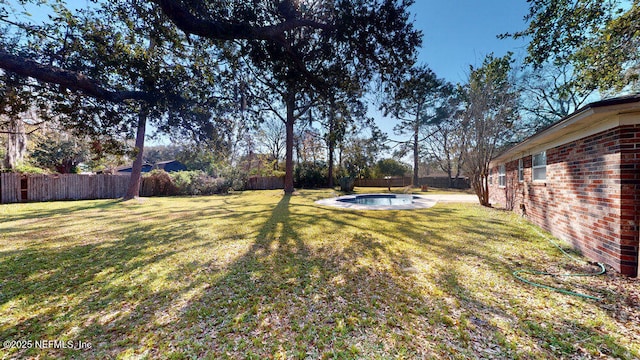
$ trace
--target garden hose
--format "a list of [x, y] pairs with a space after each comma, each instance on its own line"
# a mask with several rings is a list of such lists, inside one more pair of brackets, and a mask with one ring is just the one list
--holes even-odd
[[[601, 301], [602, 298], [589, 295], [568, 290], [554, 287], [534, 282], [524, 278], [519, 274], [544, 275], [558, 277], [574, 277], [597, 276], [602, 275], [607, 271], [602, 263], [594, 263], [600, 267], [600, 271], [596, 273], [559, 274], [555, 274], [547, 272], [534, 270], [517, 270], [512, 273], [516, 279], [533, 286], [558, 292], [569, 295], [597, 301]], [[568, 253], [556, 243], [546, 236], [545, 236], [536, 229], [538, 234], [546, 239], [558, 249], [567, 257], [577, 262], [585, 262]]]

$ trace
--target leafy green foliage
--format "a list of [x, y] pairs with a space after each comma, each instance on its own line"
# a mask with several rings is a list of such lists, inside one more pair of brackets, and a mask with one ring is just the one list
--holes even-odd
[[442, 108], [453, 89], [452, 85], [437, 77], [433, 71], [426, 65], [412, 67], [403, 79], [389, 88], [388, 97], [382, 106], [385, 116], [391, 115], [400, 122], [394, 127], [395, 134], [409, 136], [408, 140], [402, 142], [400, 149], [396, 151], [398, 157], [402, 157], [408, 152], [412, 154], [413, 162], [413, 184], [417, 187], [421, 147], [424, 139], [421, 134], [425, 127], [441, 118]]
[[383, 159], [378, 161], [374, 167], [372, 176], [375, 178], [382, 178], [386, 176], [404, 176], [411, 171], [411, 167], [399, 161], [394, 159], [389, 158], [387, 159]]
[[33, 174], [45, 174], [50, 173], [48, 169], [35, 166], [31, 165], [27, 163], [18, 163], [14, 168], [12, 171], [14, 171], [18, 173]]
[[216, 164], [219, 160], [214, 152], [205, 147], [197, 146], [185, 146], [177, 153], [175, 158], [186, 166], [190, 170], [199, 170], [213, 176], [218, 175]]
[[162, 170], [154, 170], [143, 175], [140, 190], [140, 194], [143, 196], [172, 196], [177, 194], [178, 190], [171, 177], [168, 173]]
[[[2, 67], [56, 86], [49, 86], [57, 112], [66, 115], [67, 124], [86, 135], [131, 134], [136, 122], [140, 134], [147, 116], [156, 127], [167, 132], [173, 130], [196, 140], [211, 139], [233, 145], [225, 136], [226, 117], [211, 114], [239, 113], [244, 118], [250, 86], [266, 88], [267, 100], [256, 109], [280, 112], [287, 125], [286, 192], [293, 192], [293, 123], [305, 113], [317, 98], [337, 93], [349, 93], [351, 98], [362, 92], [374, 77], [388, 81], [414, 62], [416, 48], [421, 42], [421, 34], [413, 28], [408, 9], [412, 0], [378, 0], [309, 2], [302, 4], [296, 1], [187, 1], [159, 0], [151, 2], [101, 2], [75, 13], [67, 9], [62, 1], [24, 1], [39, 5], [51, 5], [53, 14], [50, 21], [40, 25], [18, 22], [14, 29], [27, 39], [18, 50], [4, 42], [0, 46]], [[8, 2], [2, 1], [0, 14], [9, 14], [13, 8]], [[91, 98], [80, 97], [66, 88], [81, 92]], [[221, 57], [229, 61], [223, 64], [217, 62]], [[144, 114], [138, 124], [137, 113]]]
[[167, 146], [163, 145], [157, 146], [146, 146], [144, 150], [144, 162], [152, 164], [162, 161], [167, 161], [177, 159], [178, 155], [182, 150], [184, 146], [175, 145], [171, 145]]
[[219, 168], [219, 177], [224, 178], [229, 187], [230, 190], [239, 191], [244, 190], [245, 186], [247, 182], [248, 174], [242, 171], [236, 167], [227, 165]]
[[328, 165], [323, 161], [317, 161], [313, 162], [307, 161], [309, 162], [302, 162], [295, 167], [294, 178], [294, 182], [297, 187], [306, 188], [319, 188], [328, 186], [327, 176], [328, 174]]
[[578, 83], [585, 90], [597, 89], [604, 91], [612, 90], [619, 91], [637, 83], [639, 74], [640, 22], [640, 3], [636, 0], [631, 1], [615, 0], [608, 1], [592, 0], [531, 0], [529, 13], [526, 18], [528, 25], [527, 29], [508, 36], [531, 38], [528, 48], [527, 62], [539, 66], [549, 62], [556, 66], [569, 64], [575, 68], [578, 74]]
[[346, 176], [354, 178], [370, 178], [372, 169], [378, 159], [381, 152], [388, 149], [385, 143], [387, 139], [386, 135], [381, 132], [377, 127], [373, 127], [371, 137], [351, 136], [341, 145], [342, 157], [342, 165], [339, 176]]
[[60, 173], [74, 173], [79, 172], [77, 168], [79, 164], [87, 159], [89, 155], [89, 149], [83, 142], [76, 139], [57, 139], [49, 137], [39, 144], [30, 156], [31, 162], [36, 166]]
[[201, 171], [182, 171], [178, 172], [173, 172], [169, 174], [174, 185], [176, 186], [178, 195], [202, 195], [225, 194], [232, 188], [232, 183], [231, 179], [221, 178], [214, 178]]
[[338, 179], [338, 182], [340, 187], [340, 191], [347, 193], [353, 192], [355, 185], [355, 179], [351, 177], [342, 177]]
[[225, 194], [233, 187], [233, 179], [229, 179], [221, 177], [216, 178], [212, 177], [201, 171], [181, 171], [168, 173], [162, 170], [155, 170], [143, 175], [143, 179], [141, 191], [142, 196], [164, 196], [187, 195], [202, 195]]
[[8, 169], [13, 169], [20, 163], [24, 162], [28, 146], [28, 125], [34, 125], [40, 121], [36, 118], [43, 115], [44, 104], [38, 96], [40, 93], [31, 81], [19, 77], [10, 73], [4, 72], [0, 74], [0, 132], [5, 138], [3, 142], [4, 146], [2, 167]]

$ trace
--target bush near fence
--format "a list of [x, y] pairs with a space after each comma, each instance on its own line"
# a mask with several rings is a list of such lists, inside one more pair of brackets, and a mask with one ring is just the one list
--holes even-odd
[[185, 195], [210, 195], [227, 193], [232, 187], [232, 181], [224, 178], [214, 178], [201, 171], [181, 171], [168, 173], [162, 170], [155, 170], [151, 172], [143, 175], [140, 196], [162, 196]]

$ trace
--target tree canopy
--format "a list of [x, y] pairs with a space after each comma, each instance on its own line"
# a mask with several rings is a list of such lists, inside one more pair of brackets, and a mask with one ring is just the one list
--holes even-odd
[[421, 132], [426, 126], [439, 118], [443, 114], [441, 109], [452, 90], [452, 86], [442, 79], [438, 78], [436, 74], [425, 65], [410, 68], [404, 78], [389, 87], [389, 97], [382, 106], [385, 115], [391, 115], [400, 122], [393, 128], [396, 135], [410, 135], [410, 140], [402, 143], [398, 153], [402, 155], [411, 149], [413, 157], [413, 176], [412, 181], [414, 186], [418, 186], [418, 173], [420, 149], [420, 144], [426, 139], [421, 139]]
[[[421, 34], [413, 28], [408, 11], [411, 0], [376, 0], [301, 2], [291, 0], [227, 1], [156, 0], [149, 2], [127, 1], [105, 1], [95, 7], [75, 12], [67, 11], [64, 1], [23, 1], [35, 5], [52, 4], [53, 14], [50, 21], [42, 25], [10, 20], [11, 2], [0, 0], [0, 20], [14, 33], [22, 37], [18, 42], [0, 41], [0, 68], [23, 77], [30, 77], [47, 86], [68, 111], [74, 109], [83, 115], [102, 111], [103, 118], [113, 118], [114, 114], [125, 113], [137, 115], [117, 124], [137, 125], [139, 135], [144, 127], [143, 117], [152, 119], [163, 129], [173, 128], [211, 132], [216, 126], [211, 108], [229, 110], [224, 100], [236, 101], [237, 97], [224, 95], [229, 88], [212, 91], [211, 86], [230, 83], [228, 79], [221, 80], [221, 75], [235, 74], [231, 62], [219, 66], [216, 60], [242, 57], [258, 72], [267, 76], [272, 90], [280, 88], [288, 135], [297, 117], [306, 112], [305, 104], [336, 91], [362, 91], [373, 78], [388, 80], [413, 63], [416, 47], [421, 43]], [[95, 118], [87, 115], [77, 127], [94, 120], [94, 130], [105, 124], [95, 124]], [[292, 182], [287, 182], [286, 192], [293, 192]], [[293, 164], [286, 164], [289, 176]], [[220, 96], [212, 103], [212, 93]]]
[[509, 135], [515, 127], [515, 123], [518, 118], [518, 109], [517, 105], [518, 93], [514, 85], [511, 72], [513, 59], [510, 53], [502, 57], [496, 57], [492, 54], [488, 54], [479, 68], [470, 67], [469, 83], [464, 89], [465, 108], [464, 114], [467, 132], [467, 149], [464, 165], [465, 171], [482, 205], [489, 205], [488, 185], [487, 181], [490, 162], [496, 154], [498, 149], [508, 143], [510, 139]]
[[557, 66], [569, 63], [577, 70], [580, 87], [587, 89], [611, 90], [618, 91], [629, 87], [637, 89], [640, 72], [640, 1], [607, 0], [528, 0], [531, 9], [525, 19], [529, 22], [526, 30], [504, 36], [525, 37], [531, 38], [528, 48], [527, 62], [538, 67], [549, 61]]

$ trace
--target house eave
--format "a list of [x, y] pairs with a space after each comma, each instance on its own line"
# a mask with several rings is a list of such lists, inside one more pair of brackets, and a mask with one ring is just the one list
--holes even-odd
[[502, 152], [491, 161], [491, 167], [518, 159], [572, 141], [582, 138], [623, 125], [640, 124], [640, 93], [636, 95], [606, 100], [590, 104], [567, 116], [556, 123]]

